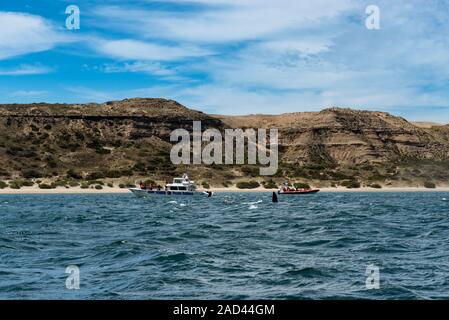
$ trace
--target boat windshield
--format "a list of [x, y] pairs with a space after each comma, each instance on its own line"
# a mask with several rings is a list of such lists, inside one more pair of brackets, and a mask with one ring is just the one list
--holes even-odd
[[179, 184], [183, 182], [183, 179], [181, 179], [177, 178], [179, 179], [174, 179], [174, 183], [178, 183]]

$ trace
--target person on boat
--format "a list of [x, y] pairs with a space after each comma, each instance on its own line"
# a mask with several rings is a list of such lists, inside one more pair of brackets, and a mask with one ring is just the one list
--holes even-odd
[[139, 186], [140, 184], [140, 189], [145, 189], [145, 185], [141, 180], [140, 182]]

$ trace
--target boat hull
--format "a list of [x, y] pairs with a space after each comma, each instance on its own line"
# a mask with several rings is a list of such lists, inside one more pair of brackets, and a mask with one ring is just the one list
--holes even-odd
[[283, 195], [299, 195], [310, 194], [314, 194], [320, 191], [319, 189], [311, 189], [313, 190], [297, 191], [278, 191], [278, 194]]
[[151, 190], [136, 188], [130, 188], [129, 190], [135, 195], [142, 198], [146, 197], [165, 196], [208, 196], [210, 195], [206, 192], [198, 191], [177, 191], [155, 190]]

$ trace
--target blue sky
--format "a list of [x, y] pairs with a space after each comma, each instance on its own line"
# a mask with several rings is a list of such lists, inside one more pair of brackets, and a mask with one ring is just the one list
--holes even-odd
[[[187, 106], [210, 113], [234, 114], [314, 111], [333, 106], [385, 111], [411, 119], [449, 123], [449, 2], [436, 0], [406, 1], [317, 0], [309, 1], [277, 0], [247, 0], [233, 1], [215, 0], [127, 1], [3, 0], [0, 5], [0, 103], [59, 102], [75, 103], [98, 102], [134, 97], [161, 97], [174, 99]], [[66, 30], [67, 5], [77, 5], [82, 13], [80, 30]], [[367, 5], [377, 5], [380, 10], [380, 30], [368, 30], [365, 25]]]

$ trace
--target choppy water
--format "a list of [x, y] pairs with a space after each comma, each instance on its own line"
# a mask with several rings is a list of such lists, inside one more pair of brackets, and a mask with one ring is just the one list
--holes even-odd
[[[131, 195], [0, 195], [0, 299], [189, 299], [264, 299], [339, 298], [408, 299], [449, 298], [449, 200], [449, 195], [441, 193], [321, 193], [316, 195], [282, 198], [280, 203], [272, 204], [270, 194], [243, 193], [239, 194], [220, 194], [215, 197], [198, 199], [161, 197], [156, 200], [138, 199]], [[69, 265], [80, 266], [80, 290], [65, 289], [65, 268]], [[365, 289], [366, 266], [375, 263], [380, 269], [380, 290]]]

